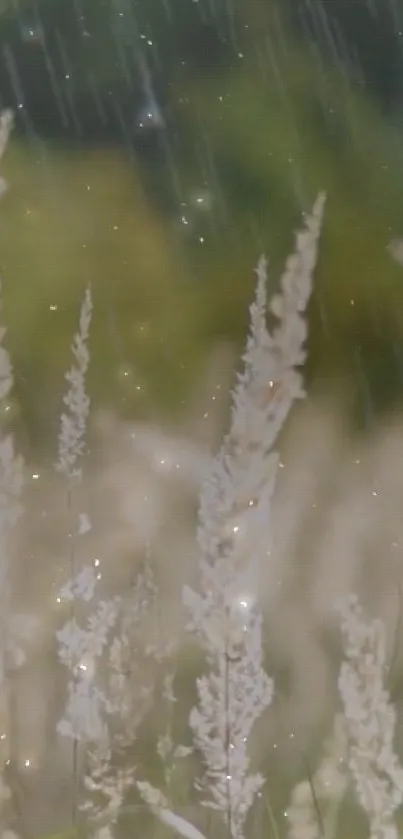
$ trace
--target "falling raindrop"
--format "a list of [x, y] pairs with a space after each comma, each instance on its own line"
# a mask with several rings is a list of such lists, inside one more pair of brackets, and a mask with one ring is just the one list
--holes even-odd
[[148, 100], [142, 107], [136, 117], [136, 124], [139, 130], [151, 130], [155, 129], [160, 130], [165, 128], [165, 121], [162, 112], [160, 108], [155, 100]]
[[31, 22], [25, 22], [21, 24], [21, 36], [23, 41], [34, 46], [43, 46], [44, 42], [44, 29], [41, 23], [37, 21], [33, 21]]

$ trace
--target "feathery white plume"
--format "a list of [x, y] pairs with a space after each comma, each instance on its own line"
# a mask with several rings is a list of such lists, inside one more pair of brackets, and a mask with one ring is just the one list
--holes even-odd
[[89, 362], [88, 340], [93, 308], [91, 290], [88, 286], [81, 307], [80, 314], [79, 329], [74, 337], [71, 349], [75, 358], [75, 362], [65, 376], [69, 386], [68, 391], [62, 399], [68, 411], [61, 414], [61, 425], [59, 435], [58, 460], [56, 468], [70, 479], [81, 477], [81, 469], [77, 466], [77, 462], [84, 451], [84, 443], [90, 406], [90, 400], [87, 394], [85, 379]]
[[[195, 743], [203, 758], [205, 771], [201, 784], [206, 793], [205, 805], [222, 812], [232, 839], [242, 839], [246, 816], [263, 781], [262, 775], [249, 773], [248, 742], [254, 723], [272, 701], [273, 683], [262, 668], [261, 617], [257, 603], [260, 564], [270, 551], [270, 508], [278, 459], [272, 447], [295, 399], [303, 396], [302, 377], [298, 369], [305, 359], [306, 324], [303, 315], [310, 295], [326, 196], [319, 194], [303, 232], [297, 233], [295, 253], [287, 259], [280, 290], [268, 306], [266, 297], [267, 261], [263, 256], [258, 263], [256, 296], [250, 310], [250, 331], [243, 360], [244, 370], [238, 377], [234, 392], [230, 428], [201, 492], [197, 538], [200, 551], [199, 565], [201, 578], [200, 594], [185, 587], [183, 597], [191, 615], [190, 628], [196, 631], [207, 654], [210, 671], [197, 680], [198, 704], [191, 712], [190, 721]], [[267, 314], [276, 319], [276, 326], [271, 332], [267, 324]]]
[[403, 804], [403, 769], [395, 753], [393, 744], [396, 722], [396, 711], [384, 686], [386, 659], [386, 633], [384, 624], [379, 620], [365, 621], [356, 596], [350, 596], [339, 605], [345, 660], [342, 664], [338, 683], [339, 691], [343, 705], [348, 745], [348, 765], [355, 787], [357, 798], [370, 822], [370, 839], [398, 839], [399, 834], [394, 821], [395, 810]]

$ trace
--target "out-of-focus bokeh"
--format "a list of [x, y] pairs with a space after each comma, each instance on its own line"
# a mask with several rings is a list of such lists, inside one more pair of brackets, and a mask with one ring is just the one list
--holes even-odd
[[320, 187], [329, 193], [323, 249], [310, 316], [309, 378], [312, 389], [326, 389], [342, 379], [352, 392], [357, 421], [366, 424], [400, 400], [402, 272], [386, 248], [403, 233], [401, 105], [403, 55], [399, 4], [339, 0], [287, 3], [225, 0], [104, 0], [48, 0], [3, 2], [0, 14], [0, 102], [16, 111], [16, 128], [4, 168], [11, 187], [2, 205], [0, 240], [5, 316], [17, 372], [16, 411], [21, 412], [27, 436], [35, 446], [45, 446], [58, 415], [62, 373], [79, 302], [86, 283], [91, 282], [97, 299], [93, 341], [92, 388], [96, 400], [129, 416], [177, 416], [200, 376], [205, 354], [222, 341], [241, 346], [253, 284], [252, 269], [262, 249], [269, 254], [274, 287], [279, 267], [291, 243], [291, 233]]
[[[88, 387], [92, 401], [90, 450], [82, 492], [94, 522], [81, 559], [99, 557], [108, 590], [118, 589], [147, 550], [156, 562], [170, 628], [180, 635], [183, 625], [179, 605], [182, 582], [196, 575], [195, 523], [198, 493], [209, 451], [216, 446], [227, 421], [230, 389], [247, 327], [247, 313], [254, 286], [253, 268], [262, 251], [270, 258], [270, 290], [274, 291], [294, 234], [319, 189], [328, 195], [314, 291], [308, 314], [307, 405], [297, 408], [284, 435], [274, 519], [275, 549], [264, 591], [270, 662], [279, 690], [265, 751], [274, 804], [280, 817], [286, 803], [285, 779], [299, 775], [301, 749], [315, 749], [334, 709], [333, 668], [339, 654], [331, 611], [333, 598], [353, 586], [388, 623], [391, 639], [399, 637], [401, 558], [403, 351], [403, 11], [400, 0], [39, 0], [0, 0], [0, 107], [14, 110], [15, 126], [2, 169], [9, 187], [0, 204], [0, 256], [2, 315], [15, 374], [15, 390], [5, 418], [27, 460], [26, 518], [18, 542], [18, 589], [23, 607], [41, 617], [31, 653], [17, 677], [13, 752], [21, 795], [23, 835], [36, 837], [68, 826], [68, 759], [53, 733], [66, 688], [56, 661], [54, 631], [64, 618], [56, 594], [69, 572], [67, 553], [69, 526], [61, 501], [64, 492], [53, 472], [66, 369], [84, 290], [91, 283], [94, 307]], [[401, 654], [395, 655], [395, 700], [399, 707]]]

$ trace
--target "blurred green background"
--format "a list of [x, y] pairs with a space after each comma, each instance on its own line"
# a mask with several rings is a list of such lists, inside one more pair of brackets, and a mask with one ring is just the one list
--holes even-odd
[[0, 254], [5, 320], [16, 372], [15, 415], [20, 418], [29, 443], [44, 451], [58, 421], [70, 343], [85, 285], [92, 282], [95, 303], [90, 390], [97, 405], [111, 405], [126, 417], [175, 418], [197, 387], [209, 351], [224, 340], [241, 347], [247, 322], [247, 307], [253, 292], [253, 267], [263, 249], [269, 255], [273, 291], [302, 213], [310, 207], [319, 188], [328, 191], [326, 221], [310, 317], [308, 380], [312, 392], [341, 385], [351, 397], [352, 420], [364, 427], [401, 403], [403, 366], [403, 270], [387, 252], [388, 243], [403, 234], [403, 135], [400, 116], [403, 85], [402, 35], [397, 4], [389, 2], [235, 0], [5, 0], [0, 5], [0, 104], [15, 109], [16, 127], [2, 168], [10, 187], [0, 206]]
[[[320, 189], [328, 194], [324, 229], [309, 316], [307, 383], [310, 394], [338, 391], [348, 398], [353, 425], [364, 430], [403, 405], [403, 268], [391, 256], [388, 245], [403, 236], [403, 11], [395, 0], [95, 0], [0, 0], [0, 106], [14, 109], [16, 125], [1, 169], [10, 187], [0, 203], [0, 271], [7, 340], [15, 368], [15, 389], [11, 412], [30, 457], [38, 461], [54, 454], [69, 350], [85, 288], [91, 282], [95, 306], [91, 342], [90, 393], [96, 408], [111, 407], [122, 417], [174, 424], [193, 402], [212, 352], [222, 344], [231, 344], [237, 357], [244, 343], [257, 259], [264, 250], [270, 259], [270, 290], [275, 290], [296, 229]], [[286, 808], [288, 790], [277, 761], [272, 761], [268, 784], [279, 812]], [[188, 789], [181, 777], [178, 784], [185, 801]], [[344, 835], [358, 835], [353, 822]]]

